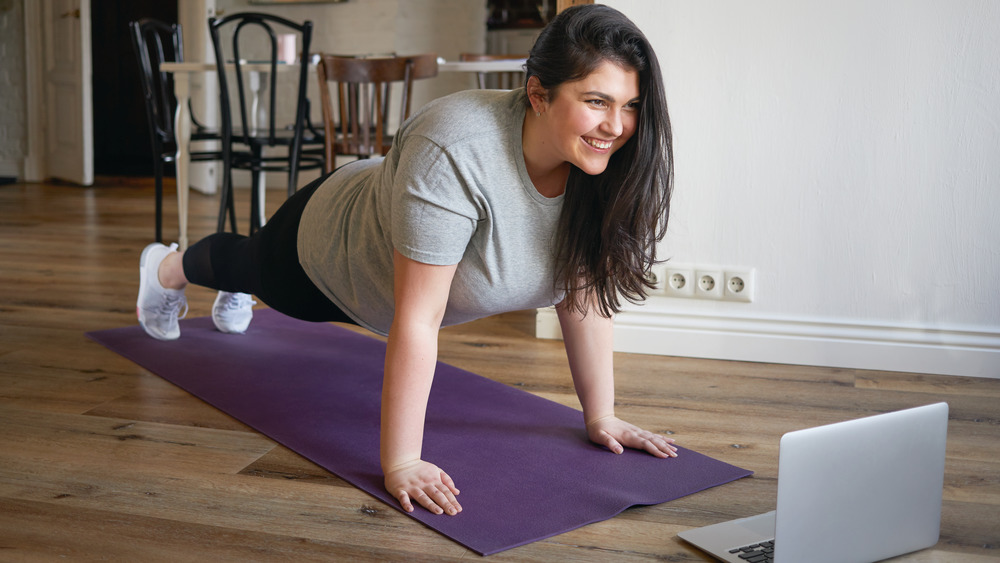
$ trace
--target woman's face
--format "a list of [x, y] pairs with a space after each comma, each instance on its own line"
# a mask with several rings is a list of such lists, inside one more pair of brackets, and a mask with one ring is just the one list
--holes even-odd
[[543, 118], [549, 125], [546, 146], [552, 158], [571, 163], [590, 175], [600, 174], [606, 169], [611, 155], [625, 144], [635, 132], [639, 108], [639, 81], [637, 72], [605, 61], [593, 72], [581, 80], [563, 83], [545, 103]]

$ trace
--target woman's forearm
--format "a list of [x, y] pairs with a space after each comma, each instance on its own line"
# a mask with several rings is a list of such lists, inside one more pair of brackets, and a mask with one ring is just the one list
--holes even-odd
[[575, 387], [582, 406], [588, 436], [593, 442], [603, 445], [613, 452], [620, 454], [627, 448], [644, 450], [657, 457], [677, 457], [677, 449], [673, 444], [673, 439], [656, 434], [619, 419], [615, 415], [614, 404], [615, 398], [613, 356], [613, 319], [601, 317], [592, 307], [586, 316], [570, 311], [564, 307], [557, 306], [565, 345]]
[[388, 341], [384, 370], [381, 412], [381, 434], [380, 453], [382, 468], [386, 472], [403, 464], [420, 459], [426, 410], [437, 359], [437, 339], [456, 266], [433, 266], [416, 262], [395, 251], [394, 256], [394, 288], [395, 310]]
[[613, 320], [601, 316], [592, 308], [586, 316], [559, 305], [557, 311], [576, 392], [582, 407], [586, 424], [614, 414], [614, 402], [615, 398], [613, 356]]
[[436, 363], [437, 345], [437, 331], [435, 327], [394, 324], [389, 335], [382, 389], [380, 458], [383, 471], [389, 471], [405, 463], [420, 459], [425, 416]]

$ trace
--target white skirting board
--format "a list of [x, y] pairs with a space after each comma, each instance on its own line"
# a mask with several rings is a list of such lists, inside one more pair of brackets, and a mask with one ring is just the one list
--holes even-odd
[[[621, 312], [615, 320], [615, 351], [672, 356], [931, 374], [1000, 378], [1000, 330], [885, 325], [834, 320], [767, 318], [710, 313], [678, 313], [645, 307]], [[552, 308], [539, 310], [536, 319], [536, 337], [561, 339], [557, 314]]]

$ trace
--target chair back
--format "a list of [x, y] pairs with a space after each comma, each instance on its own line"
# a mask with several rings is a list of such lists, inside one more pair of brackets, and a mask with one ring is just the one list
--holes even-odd
[[[276, 89], [279, 65], [285, 66], [279, 59], [278, 34], [294, 34], [304, 56], [297, 66], [294, 109], [293, 138], [300, 141], [305, 120], [308, 60], [313, 24], [309, 21], [299, 24], [276, 15], [248, 12], [232, 14], [222, 18], [209, 18], [209, 28], [215, 54], [219, 85], [222, 131], [225, 145], [234, 140], [250, 145], [250, 137], [266, 138], [268, 146], [277, 145], [277, 132], [283, 132], [285, 128], [276, 128], [276, 101], [278, 97]], [[235, 133], [231, 107], [229, 75], [225, 67], [231, 62], [234, 66], [234, 80], [239, 102], [239, 133]], [[251, 90], [265, 89], [265, 108], [251, 107]], [[226, 48], [222, 36], [223, 30], [231, 34], [230, 48]], [[248, 72], [245, 66], [252, 63], [260, 71]], [[260, 80], [263, 75], [265, 84], [251, 84], [251, 81]], [[301, 147], [295, 145], [292, 150], [297, 154]], [[252, 59], [248, 60], [242, 56], [249, 53]], [[261, 113], [267, 114], [262, 120]], [[246, 48], [241, 54], [241, 46]]]
[[[345, 57], [326, 54], [321, 56], [317, 69], [319, 81], [326, 146], [326, 171], [333, 170], [335, 154], [364, 157], [386, 154], [391, 146], [391, 136], [388, 130], [391, 119], [391, 96], [393, 83], [400, 87], [400, 99], [398, 116], [400, 123], [410, 116], [413, 81], [436, 76], [438, 71], [437, 54], [372, 58]], [[338, 100], [336, 118], [331, 86], [336, 91]]]
[[129, 22], [130, 33], [139, 68], [140, 79], [154, 150], [174, 141], [174, 117], [176, 102], [174, 95], [172, 74], [160, 71], [160, 65], [165, 62], [183, 62], [182, 34], [180, 26], [148, 18], [144, 18], [137, 21]]
[[[490, 88], [509, 89], [514, 89], [523, 86], [525, 74], [523, 71], [517, 72], [504, 71], [502, 72], [477, 72], [477, 81], [480, 89]], [[506, 54], [494, 54], [460, 53], [459, 60], [463, 62], [482, 62], [504, 60], [509, 60], [526, 59], [528, 55]]]

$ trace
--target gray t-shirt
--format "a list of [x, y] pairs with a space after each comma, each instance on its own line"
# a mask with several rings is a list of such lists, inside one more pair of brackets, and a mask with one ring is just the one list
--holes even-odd
[[361, 325], [379, 334], [387, 334], [394, 314], [392, 249], [417, 262], [439, 265], [458, 264], [442, 324], [458, 324], [502, 312], [542, 307], [558, 303], [564, 293], [554, 285], [554, 235], [563, 197], [547, 198], [538, 193], [528, 177], [522, 153], [521, 132], [527, 104], [523, 90], [505, 91], [470, 90], [435, 100], [401, 126], [387, 157], [358, 161], [343, 167], [318, 188], [303, 212], [298, 238], [299, 261], [312, 281], [339, 307]]

